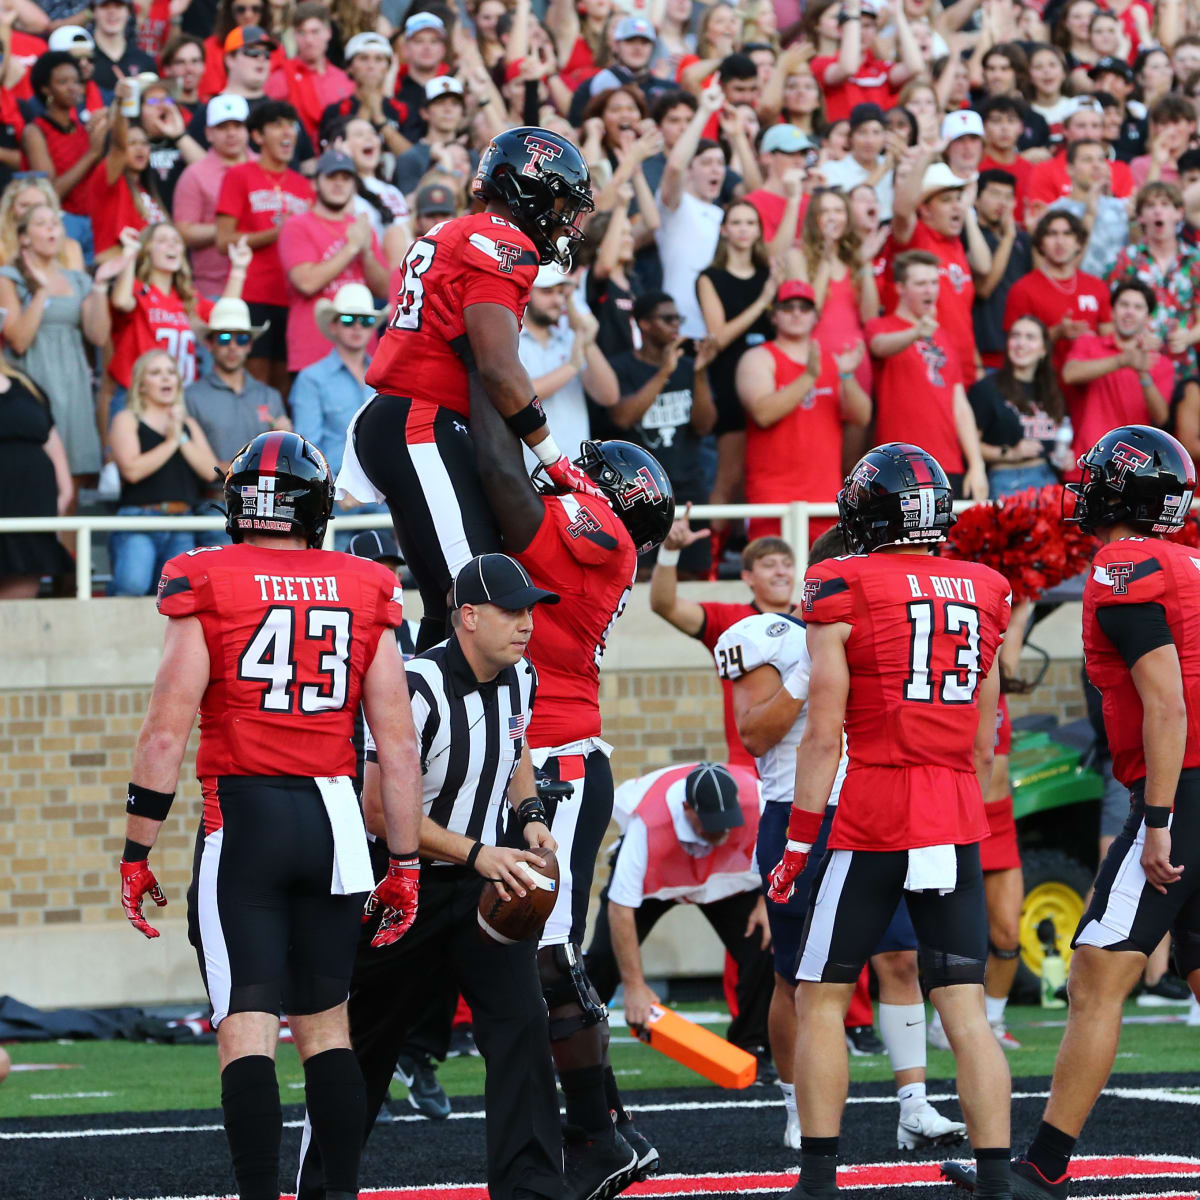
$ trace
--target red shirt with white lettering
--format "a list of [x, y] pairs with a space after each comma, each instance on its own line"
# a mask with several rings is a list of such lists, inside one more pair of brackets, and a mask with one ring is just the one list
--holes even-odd
[[[254, 234], [282, 226], [286, 219], [307, 212], [315, 198], [313, 187], [301, 174], [289, 168], [276, 172], [265, 170], [258, 160], [234, 165], [225, 173], [217, 205], [217, 215], [235, 216], [237, 234]], [[289, 295], [286, 277], [280, 258], [278, 240], [254, 250], [241, 297], [247, 302], [282, 306], [287, 304]]]
[[[155, 285], [138, 280], [134, 285], [135, 309], [128, 313], [113, 308], [113, 355], [107, 370], [117, 383], [126, 388], [130, 386], [133, 365], [141, 355], [152, 349], [163, 349], [177, 362], [185, 387], [196, 378], [196, 346], [187, 308], [177, 292], [164, 293]], [[194, 301], [195, 316], [206, 323], [211, 313], [214, 303], [198, 295]]]
[[827, 85], [825, 78], [829, 68], [837, 62], [837, 56], [819, 56], [812, 59], [811, 69], [824, 94], [827, 123], [848, 119], [853, 108], [860, 103], [875, 103], [886, 111], [896, 104], [900, 87], [892, 84], [889, 74], [896, 64], [865, 53], [857, 73], [840, 83]]
[[975, 382], [977, 373], [975, 363], [976, 347], [972, 313], [975, 296], [973, 276], [961, 238], [942, 235], [921, 220], [917, 220], [913, 234], [905, 250], [921, 250], [933, 253], [939, 260], [939, 289], [937, 315], [939, 330], [957, 361], [958, 369], [965, 386]]

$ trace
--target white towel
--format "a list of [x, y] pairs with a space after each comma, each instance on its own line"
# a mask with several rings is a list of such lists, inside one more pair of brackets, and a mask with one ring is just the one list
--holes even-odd
[[347, 428], [342, 464], [335, 482], [335, 499], [344, 500], [347, 496], [361, 503], [383, 503], [386, 497], [371, 482], [366, 475], [357, 457], [355, 446], [355, 431], [357, 422], [365, 408], [373, 401], [374, 396], [356, 411]]
[[954, 890], [957, 879], [956, 847], [952, 845], [936, 845], [910, 849], [908, 853], [908, 866], [904, 886], [907, 891], [937, 890], [943, 895]]
[[375, 885], [367, 846], [365, 826], [359, 806], [349, 777], [317, 777], [315, 781], [321, 793], [330, 822], [334, 843], [334, 858], [331, 883], [331, 895], [346, 895], [372, 891]]

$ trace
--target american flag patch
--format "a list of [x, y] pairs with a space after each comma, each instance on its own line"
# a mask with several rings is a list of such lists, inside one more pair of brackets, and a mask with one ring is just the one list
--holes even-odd
[[917, 494], [910, 496], [902, 496], [900, 502], [901, 511], [919, 511], [921, 504], [920, 498]]
[[1182, 501], [1183, 497], [1180, 495], [1168, 495], [1164, 497], [1164, 506], [1177, 507]]
[[509, 717], [508, 722], [508, 727], [510, 740], [516, 740], [523, 736], [525, 729], [525, 715], [521, 715]]

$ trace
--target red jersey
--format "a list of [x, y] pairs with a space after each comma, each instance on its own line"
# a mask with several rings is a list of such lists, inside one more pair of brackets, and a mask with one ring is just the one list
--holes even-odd
[[[198, 548], [167, 561], [158, 586], [158, 609], [168, 617], [199, 617], [208, 647], [210, 679], [200, 706], [200, 740], [196, 770], [202, 782], [221, 775], [354, 776], [357, 767], [353, 735], [363, 678], [374, 657], [381, 633], [402, 623], [402, 592], [391, 571], [373, 562], [338, 552], [285, 550], [240, 544]], [[219, 809], [206, 803], [206, 819], [219, 819]]]
[[1001, 695], [998, 700], [996, 716], [997, 727], [994, 750], [997, 756], [1006, 756], [1011, 754], [1012, 738], [1012, 725], [1006, 695]]
[[974, 762], [974, 744], [979, 722], [977, 687], [990, 670], [1009, 620], [1012, 593], [1006, 580], [992, 569], [974, 562], [948, 560], [925, 554], [877, 552], [823, 561], [809, 569], [804, 586], [804, 618], [807, 623], [847, 623], [852, 627], [845, 647], [850, 679], [845, 719], [849, 764], [829, 842], [830, 849], [900, 850], [929, 845], [974, 843], [989, 834]]
[[[1029, 176], [1025, 202], [1035, 207], [1045, 206], [1070, 193], [1072, 186], [1067, 169], [1066, 154], [1065, 149], [1050, 159], [1035, 165]], [[1120, 160], [1112, 160], [1108, 163], [1110, 176], [1110, 194], [1119, 198], [1127, 198], [1134, 190], [1133, 179], [1128, 165]]]
[[559, 594], [559, 604], [537, 606], [528, 655], [538, 674], [538, 694], [528, 733], [530, 749], [553, 748], [600, 735], [599, 666], [611, 628], [629, 600], [638, 559], [628, 531], [606, 502], [578, 494], [544, 498], [545, 515], [531, 544], [515, 557], [524, 565], [536, 585]]
[[904, 250], [921, 250], [933, 253], [939, 260], [939, 288], [937, 314], [939, 332], [956, 358], [961, 381], [968, 386], [976, 381], [975, 338], [972, 313], [975, 296], [975, 286], [967, 255], [960, 238], [943, 236], [918, 219], [911, 239]]
[[827, 84], [825, 78], [829, 68], [837, 62], [837, 56], [817, 56], [811, 62], [812, 73], [821, 86], [825, 99], [826, 119], [829, 124], [848, 118], [853, 108], [860, 103], [874, 103], [886, 110], [894, 106], [900, 88], [891, 82], [890, 73], [895, 64], [865, 53], [857, 73], [838, 84]]
[[[65, 131], [45, 115], [34, 117], [32, 124], [42, 132], [56, 175], [65, 173], [87, 154], [90, 144], [87, 127], [76, 118], [70, 130]], [[65, 211], [78, 215], [88, 215], [92, 210], [90, 206], [90, 174], [85, 174], [70, 192], [62, 198], [62, 206]]]
[[151, 225], [169, 220], [169, 215], [162, 210], [148, 192], [139, 187], [136, 196], [133, 187], [123, 173], [111, 184], [108, 179], [106, 162], [102, 159], [86, 178], [88, 208], [85, 215], [90, 215], [92, 223], [94, 251], [97, 257], [118, 245], [121, 230], [127, 227], [139, 231]]
[[[731, 603], [707, 602], [700, 605], [704, 615], [704, 623], [696, 636], [712, 655], [715, 651], [718, 641], [725, 631], [742, 619], [762, 612], [754, 603]], [[728, 762], [757, 771], [754, 759], [745, 748], [738, 733], [733, 704], [733, 683], [731, 679], [721, 677], [724, 717], [724, 726]]]
[[365, 379], [376, 391], [449, 407], [466, 419], [469, 415], [467, 368], [461, 352], [468, 352], [463, 311], [472, 304], [493, 303], [509, 308], [520, 323], [539, 267], [539, 256], [530, 239], [505, 218], [484, 212], [442, 222], [412, 243], [401, 266], [402, 278], [394, 311]]
[[1147, 774], [1142, 738], [1144, 710], [1129, 667], [1100, 627], [1096, 609], [1116, 605], [1161, 604], [1178, 653], [1188, 723], [1183, 768], [1200, 767], [1200, 630], [1194, 616], [1200, 608], [1200, 561], [1194, 548], [1154, 538], [1122, 538], [1101, 547], [1094, 559], [1083, 593], [1083, 643], [1088, 677], [1102, 693], [1102, 710], [1115, 779], [1128, 788]]
[[[931, 339], [920, 339], [897, 354], [874, 361], [877, 382], [876, 391], [875, 439], [878, 444], [911, 440], [919, 429], [921, 447], [934, 456], [948, 474], [962, 473], [965, 467], [954, 417], [955, 388], [962, 382], [955, 356], [951, 353], [940, 328]], [[865, 331], [867, 344], [877, 335], [910, 328], [912, 323], [896, 314], [868, 321]]]
[[[256, 160], [231, 166], [223, 177], [217, 205], [217, 215], [234, 215], [238, 234], [265, 232], [282, 225], [286, 218], [307, 212], [316, 197], [312, 184], [299, 173], [287, 168], [279, 172], [268, 172]], [[245, 302], [287, 306], [289, 297], [288, 282], [280, 259], [277, 240], [254, 251], [242, 295]]]
[[[754, 207], [760, 218], [763, 240], [767, 242], [773, 240], [780, 227], [787, 203], [786, 198], [762, 187], [745, 195], [741, 201]], [[801, 238], [804, 219], [812, 197], [807, 192], [801, 196], [796, 222], [796, 239]]]
[[[107, 370], [117, 383], [126, 388], [130, 387], [133, 364], [141, 355], [152, 349], [164, 349], [179, 367], [183, 384], [187, 386], [196, 379], [196, 344], [186, 307], [177, 292], [164, 293], [154, 285], [137, 280], [134, 284], [135, 309], [128, 313], [114, 309], [112, 334], [113, 354]], [[214, 303], [198, 295], [195, 299], [195, 311], [200, 320], [207, 322]]]

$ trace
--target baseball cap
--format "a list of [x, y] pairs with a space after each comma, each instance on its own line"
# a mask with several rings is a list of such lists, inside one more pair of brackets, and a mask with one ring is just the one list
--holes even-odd
[[788, 280], [780, 285], [775, 298], [775, 304], [779, 304], [789, 300], [798, 299], [807, 301], [815, 305], [815, 293], [810, 284], [801, 280]]
[[223, 46], [224, 54], [232, 53], [249, 46], [262, 44], [275, 49], [277, 43], [260, 27], [256, 25], [237, 26], [226, 36]]
[[960, 109], [948, 113], [943, 119], [939, 136], [948, 144], [964, 136], [974, 136], [982, 138], [984, 134], [982, 119], [978, 112], [970, 109]]
[[742, 826], [745, 822], [739, 802], [737, 781], [724, 765], [713, 763], [702, 763], [689, 773], [684, 782], [685, 801], [696, 815], [705, 833], [718, 833]]
[[921, 194], [922, 203], [932, 195], [942, 191], [964, 189], [970, 181], [960, 178], [945, 162], [937, 162], [930, 165], [926, 170], [922, 179]]
[[461, 82], [452, 75], [441, 75], [428, 80], [425, 86], [425, 98], [427, 103], [447, 95], [462, 99], [464, 90]]
[[317, 160], [315, 175], [319, 176], [337, 173], [347, 173], [353, 176], [357, 174], [354, 163], [350, 156], [341, 151], [334, 149], [328, 149]]
[[368, 31], [353, 35], [346, 44], [344, 52], [344, 59], [347, 63], [357, 54], [368, 51], [374, 51], [384, 54], [390, 59], [393, 55], [392, 48], [387, 39], [380, 34], [373, 31]]
[[249, 107], [246, 99], [240, 95], [230, 94], [221, 94], [212, 98], [208, 103], [206, 111], [206, 127], [212, 127], [231, 121], [245, 123], [249, 115]]
[[540, 267], [534, 280], [533, 287], [543, 289], [552, 288], [570, 282], [568, 275], [555, 263], [549, 263]]
[[849, 127], [852, 132], [867, 122], [876, 121], [882, 125], [886, 123], [886, 117], [883, 109], [879, 105], [872, 102], [865, 102], [854, 105], [849, 116]]
[[797, 127], [789, 124], [778, 124], [770, 127], [763, 137], [761, 144], [761, 152], [799, 153], [814, 147], [811, 139]]
[[444, 22], [435, 14], [431, 12], [420, 12], [409, 17], [404, 24], [403, 36], [407, 39], [424, 30], [433, 30], [444, 38], [446, 32]]
[[349, 551], [351, 555], [390, 565], [403, 563], [404, 559], [392, 531], [371, 529], [357, 532], [350, 538]]
[[415, 208], [417, 215], [437, 215], [441, 214], [452, 215], [457, 212], [457, 205], [453, 192], [449, 188], [439, 184], [429, 184], [422, 188], [417, 194], [415, 202]]
[[455, 578], [452, 591], [452, 607], [459, 608], [465, 604], [479, 605], [487, 603], [508, 611], [516, 611], [541, 602], [554, 604], [560, 602], [558, 595], [535, 586], [523, 566], [514, 559], [501, 553], [489, 553], [473, 558], [463, 567]]
[[1070, 98], [1063, 104], [1061, 120], [1064, 124], [1081, 111], [1092, 111], [1098, 113], [1104, 112], [1100, 103], [1093, 95], [1083, 95]]
[[623, 18], [617, 25], [613, 36], [615, 41], [622, 41], [643, 38], [653, 42], [657, 40], [657, 33], [652, 23], [644, 17], [634, 15], [630, 15]]
[[1134, 72], [1129, 63], [1119, 58], [1108, 56], [1103, 56], [1094, 63], [1088, 70], [1089, 77], [1096, 80], [1100, 75], [1108, 73], [1120, 75], [1126, 82], [1132, 83], [1134, 79]]
[[54, 30], [50, 35], [48, 43], [48, 50], [59, 52], [81, 49], [93, 50], [95, 45], [92, 35], [83, 27], [76, 25], [64, 25]]

